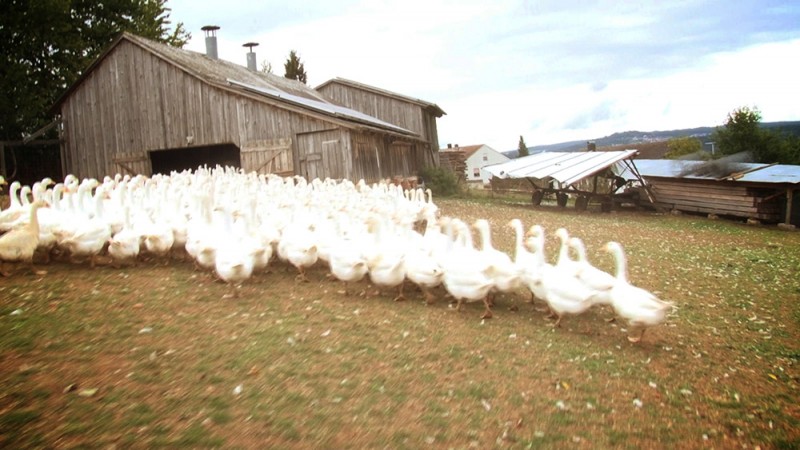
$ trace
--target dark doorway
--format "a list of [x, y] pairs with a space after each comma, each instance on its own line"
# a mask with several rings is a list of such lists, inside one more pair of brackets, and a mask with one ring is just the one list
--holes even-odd
[[153, 173], [169, 174], [173, 171], [179, 172], [187, 169], [194, 170], [201, 166], [206, 165], [211, 168], [219, 165], [224, 167], [228, 166], [237, 168], [241, 168], [240, 149], [233, 144], [223, 144], [210, 146], [175, 149], [154, 151], [150, 152]]

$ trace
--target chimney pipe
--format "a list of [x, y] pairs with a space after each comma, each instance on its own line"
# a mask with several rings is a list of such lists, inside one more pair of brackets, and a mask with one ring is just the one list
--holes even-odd
[[246, 47], [250, 50], [247, 54], [247, 68], [252, 71], [257, 71], [257, 67], [256, 56], [255, 52], [253, 52], [253, 47], [260, 45], [254, 42], [249, 42], [243, 45], [243, 47]]
[[218, 59], [217, 45], [216, 32], [221, 27], [213, 25], [208, 25], [201, 28], [205, 33], [206, 37], [205, 39], [206, 47], [206, 54], [209, 58], [214, 59]]

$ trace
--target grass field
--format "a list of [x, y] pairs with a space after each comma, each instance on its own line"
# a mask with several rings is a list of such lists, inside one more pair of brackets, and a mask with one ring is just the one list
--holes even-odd
[[[44, 277], [23, 273], [0, 281], [0, 448], [206, 448], [575, 448], [797, 448], [800, 444], [800, 412], [798, 386], [800, 347], [800, 233], [697, 217], [636, 213], [578, 213], [546, 207], [537, 209], [485, 199], [438, 200], [442, 212], [469, 221], [486, 217], [493, 226], [494, 245], [510, 253], [514, 234], [505, 224], [512, 218], [543, 225], [550, 236], [561, 225], [586, 242], [590, 261], [611, 272], [612, 258], [600, 249], [607, 240], [621, 241], [627, 251], [631, 281], [678, 305], [665, 324], [647, 332], [641, 344], [628, 343], [624, 323], [607, 323], [611, 310], [598, 309], [563, 321], [561, 328], [554, 328], [541, 303], [528, 303], [526, 293], [498, 298], [493, 320], [481, 320], [482, 305], [469, 303], [460, 314], [443, 298], [428, 307], [410, 286], [410, 301], [394, 303], [390, 294], [372, 296], [365, 282], [348, 297], [320, 265], [310, 271], [311, 283], [301, 284], [279, 263], [245, 283], [240, 299], [222, 299], [228, 288], [187, 263], [147, 264], [120, 269], [53, 263]], [[548, 238], [548, 255], [554, 255], [556, 245]]]

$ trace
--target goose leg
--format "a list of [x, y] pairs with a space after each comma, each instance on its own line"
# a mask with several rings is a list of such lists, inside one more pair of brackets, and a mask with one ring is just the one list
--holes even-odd
[[297, 281], [303, 282], [307, 283], [310, 282], [305, 273], [305, 269], [303, 266], [299, 266], [298, 269], [299, 274], [297, 275], [296, 280]]
[[459, 313], [462, 309], [463, 300], [461, 299], [457, 299], [457, 302], [456, 311], [459, 311]]
[[435, 301], [435, 297], [430, 291], [430, 290], [424, 287], [420, 287], [425, 297], [425, 303], [428, 305], [432, 305]]
[[4, 263], [0, 262], [0, 275], [4, 276], [2, 277], [7, 277], [11, 276], [11, 271], [3, 269], [3, 264]]
[[561, 325], [560, 324], [563, 316], [559, 315], [555, 315], [557, 316], [557, 319], [555, 323], [555, 327], [560, 328]]
[[401, 282], [398, 289], [398, 296], [394, 298], [394, 301], [397, 302], [406, 300], [406, 299], [403, 292], [404, 286], [404, 282]]
[[483, 300], [484, 304], [486, 308], [484, 313], [481, 317], [482, 319], [486, 319], [494, 317], [493, 316], [493, 314], [490, 308], [490, 303], [487, 295]]

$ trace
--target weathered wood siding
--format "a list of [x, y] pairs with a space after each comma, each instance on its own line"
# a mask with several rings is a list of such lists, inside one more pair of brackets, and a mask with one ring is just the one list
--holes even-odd
[[644, 177], [651, 186], [656, 198], [656, 205], [669, 209], [674, 209], [682, 211], [718, 214], [778, 222], [783, 219], [780, 216], [780, 205], [774, 189], [750, 187], [733, 182], [684, 179], [676, 180], [653, 177]]
[[368, 182], [374, 182], [382, 179], [399, 177], [404, 178], [417, 176], [422, 167], [421, 163], [424, 159], [425, 150], [421, 148], [421, 144], [416, 143], [391, 141], [382, 136], [370, 133], [352, 133], [350, 141], [353, 169], [353, 180], [363, 179]]
[[426, 166], [438, 165], [438, 133], [436, 125], [436, 117], [417, 104], [338, 83], [332, 82], [320, 88], [320, 92], [335, 102], [414, 132], [430, 146], [427, 152], [421, 154], [422, 161]]
[[[243, 150], [242, 165], [244, 170], [274, 170], [281, 173], [292, 173], [293, 161], [285, 152], [286, 142], [293, 152], [294, 134], [328, 129], [333, 126], [324, 120], [291, 111], [210, 85], [130, 42], [122, 40], [102, 61], [62, 104], [61, 110], [64, 127], [65, 170], [80, 177], [101, 177], [107, 174], [134, 171], [150, 176], [151, 170], [148, 152], [153, 151], [231, 143]], [[284, 149], [279, 152], [283, 155], [275, 158], [276, 146]]]

